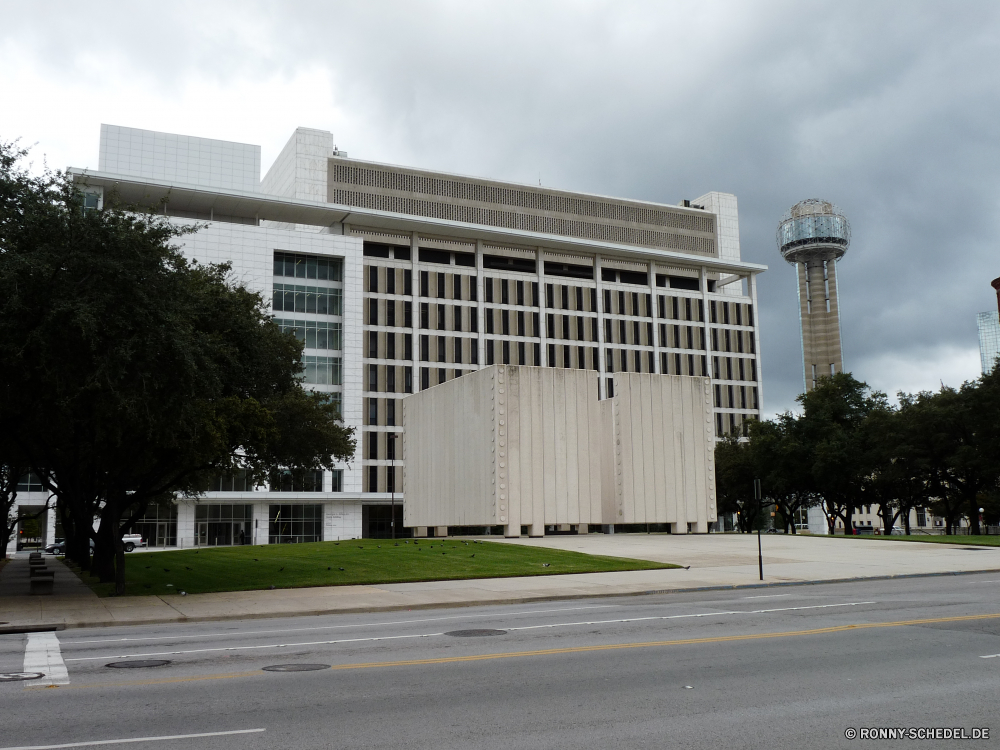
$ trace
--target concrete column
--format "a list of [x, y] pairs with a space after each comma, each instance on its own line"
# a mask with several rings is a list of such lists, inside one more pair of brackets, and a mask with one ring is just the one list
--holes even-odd
[[751, 273], [748, 278], [748, 292], [751, 299], [753, 310], [754, 357], [755, 361], [757, 379], [755, 385], [757, 389], [757, 401], [760, 411], [757, 416], [759, 417], [763, 410], [763, 384], [762, 369], [761, 342], [759, 332], [759, 312], [757, 300], [757, 285], [756, 278], [757, 274]]
[[687, 534], [687, 522], [675, 522], [670, 524], [670, 530], [671, 534], [675, 534], [680, 535]]
[[55, 543], [56, 510], [54, 504], [46, 511], [46, 520], [44, 546], [47, 546]]
[[485, 327], [484, 308], [483, 245], [482, 240], [476, 240], [476, 286], [477, 292], [476, 296], [477, 302], [476, 312], [477, 316], [477, 330], [476, 339], [478, 368], [485, 367], [485, 342], [484, 331]]
[[269, 507], [270, 503], [265, 502], [254, 503], [252, 512], [253, 518], [252, 538], [255, 544], [264, 545], [269, 543]]
[[601, 277], [601, 257], [596, 255], [594, 261], [594, 271], [597, 300], [598, 344], [598, 362], [599, 384], [598, 394], [607, 397], [606, 380], [605, 328], [604, 317], [605, 312], [604, 308], [603, 291]]
[[589, 525], [584, 523], [578, 525], [577, 534], [589, 534]]
[[424, 526], [413, 527], [413, 533], [414, 537], [419, 538], [423, 538], [427, 537], [428, 533], [428, 527]]
[[655, 276], [655, 263], [649, 262], [648, 268], [651, 310], [649, 311], [652, 322], [653, 341], [651, 343], [654, 348], [654, 366], [653, 373], [663, 374], [661, 366], [661, 350], [659, 336], [658, 297]]
[[533, 523], [528, 525], [528, 533], [529, 537], [537, 538], [544, 537], [545, 526], [542, 524]]
[[448, 536], [448, 526], [435, 526], [435, 537], [441, 538]]
[[538, 304], [539, 314], [540, 330], [537, 334], [540, 340], [540, 347], [541, 359], [539, 365], [545, 367], [549, 365], [548, 359], [547, 340], [547, 306], [546, 284], [544, 272], [543, 250], [540, 248], [536, 248], [536, 265], [537, 281], [539, 289], [539, 297]]
[[182, 549], [190, 548], [195, 546], [195, 504], [191, 501], [179, 501], [177, 504], [177, 546]]

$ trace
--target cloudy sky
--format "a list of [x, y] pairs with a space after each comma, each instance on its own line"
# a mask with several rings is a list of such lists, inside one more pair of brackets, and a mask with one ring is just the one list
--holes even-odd
[[821, 197], [841, 205], [853, 223], [853, 246], [839, 268], [846, 368], [888, 394], [959, 384], [980, 374], [975, 313], [996, 305], [989, 280], [1000, 275], [1000, 2], [804, 1], [576, 2], [322, 2], [24, 3], [2, 0], [0, 34], [0, 138], [33, 145], [37, 163], [96, 168], [101, 122], [259, 144], [265, 171], [296, 125], [331, 130], [339, 147], [360, 158], [670, 203], [719, 189], [739, 198], [743, 257], [771, 266], [759, 285], [766, 413], [792, 408], [802, 385], [795, 277], [776, 252], [773, 229], [785, 208], [806, 197]]

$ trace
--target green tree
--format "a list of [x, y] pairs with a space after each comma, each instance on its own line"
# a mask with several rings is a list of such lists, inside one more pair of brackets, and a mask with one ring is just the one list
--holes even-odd
[[353, 433], [339, 423], [334, 406], [322, 395], [305, 391], [301, 385], [301, 343], [277, 329], [261, 296], [233, 281], [226, 266], [204, 266], [187, 261], [171, 242], [185, 231], [159, 217], [108, 201], [103, 209], [85, 210], [79, 190], [59, 173], [33, 177], [18, 165], [25, 152], [0, 143], [0, 401], [0, 428], [15, 436], [16, 449], [57, 497], [70, 557], [87, 565], [90, 537], [96, 542], [91, 571], [124, 587], [122, 536], [151, 503], [177, 493], [195, 493], [208, 474], [244, 466], [260, 476], [277, 464], [298, 472], [329, 466], [354, 454]]

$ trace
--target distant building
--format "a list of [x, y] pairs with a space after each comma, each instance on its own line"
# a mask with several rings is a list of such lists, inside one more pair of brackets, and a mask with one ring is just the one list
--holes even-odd
[[[977, 320], [980, 348], [982, 373], [987, 374], [992, 370], [1000, 353], [1000, 312], [996, 311], [979, 312]], [[997, 292], [998, 300], [998, 310], [1000, 310], [1000, 278], [992, 280], [991, 284]]]

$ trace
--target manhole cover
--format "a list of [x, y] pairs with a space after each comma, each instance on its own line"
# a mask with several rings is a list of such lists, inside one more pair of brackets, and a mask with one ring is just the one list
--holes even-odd
[[44, 677], [44, 673], [30, 672], [17, 672], [13, 673], [0, 673], [0, 682], [24, 681], [38, 679]]
[[449, 631], [444, 635], [456, 637], [478, 637], [504, 635], [508, 632], [504, 630], [492, 629], [470, 629], [466, 630]]
[[267, 666], [262, 668], [264, 671], [281, 672], [290, 672], [315, 671], [329, 669], [331, 665], [321, 664], [312, 664], [305, 663], [301, 664], [287, 664]]
[[126, 669], [133, 668], [149, 668], [165, 666], [171, 663], [169, 660], [135, 660], [131, 661], [114, 662], [104, 665], [110, 668], [122, 668]]

